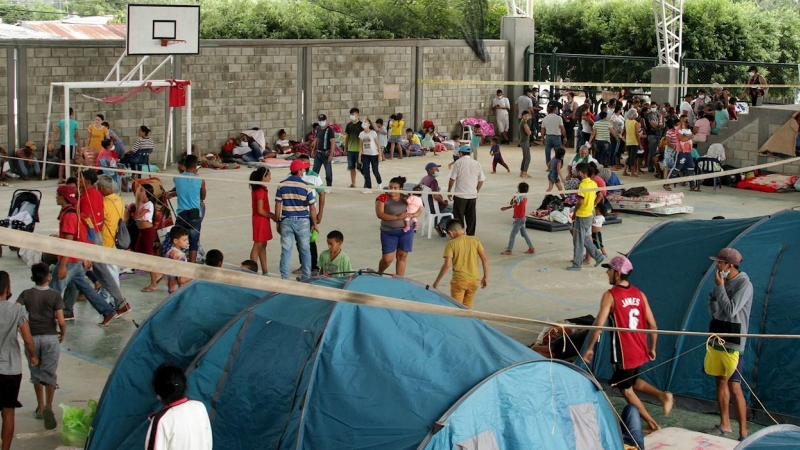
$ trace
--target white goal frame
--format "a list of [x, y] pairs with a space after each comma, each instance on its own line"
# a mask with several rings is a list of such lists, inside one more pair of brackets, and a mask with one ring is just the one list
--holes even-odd
[[[65, 125], [64, 129], [67, 134], [71, 131], [69, 126], [70, 90], [75, 89], [106, 89], [115, 88], [134, 89], [148, 83], [152, 87], [170, 87], [174, 85], [173, 80], [140, 80], [132, 81], [123, 79], [123, 81], [79, 82], [51, 82], [50, 89], [45, 136], [45, 145], [50, 142], [51, 119], [53, 104], [53, 96], [55, 88], [63, 88], [64, 102], [63, 116]], [[184, 86], [186, 94], [186, 154], [192, 154], [192, 96], [191, 83]], [[166, 167], [171, 152], [174, 133], [173, 126], [174, 108], [170, 106], [166, 122], [164, 167]], [[66, 154], [64, 163], [68, 174], [71, 167], [71, 160], [74, 155]], [[45, 156], [42, 161], [42, 179], [45, 178], [47, 159]], [[58, 137], [65, 142], [69, 142], [69, 136]], [[81, 148], [79, 142], [76, 148]], [[187, 80], [174, 80], [178, 82]], [[168, 91], [164, 95], [169, 96]], [[169, 102], [168, 96], [165, 101]]]

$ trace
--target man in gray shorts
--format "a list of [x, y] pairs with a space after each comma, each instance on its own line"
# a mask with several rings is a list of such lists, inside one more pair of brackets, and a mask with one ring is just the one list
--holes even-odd
[[10, 449], [15, 429], [15, 409], [23, 406], [17, 401], [22, 377], [22, 369], [18, 333], [22, 336], [32, 366], [38, 366], [38, 361], [28, 324], [26, 310], [18, 305], [7, 301], [12, 295], [10, 277], [6, 271], [0, 271], [0, 353], [6, 356], [0, 363], [0, 407], [2, 411], [2, 450]]
[[17, 303], [25, 307], [28, 313], [30, 328], [36, 353], [39, 359], [39, 364], [34, 366], [29, 364], [31, 379], [36, 395], [38, 404], [33, 416], [37, 419], [44, 419], [44, 425], [46, 429], [51, 430], [57, 427], [55, 416], [52, 409], [54, 394], [57, 387], [57, 377], [56, 373], [60, 354], [60, 344], [64, 339], [66, 328], [63, 310], [64, 302], [60, 293], [48, 287], [51, 277], [49, 267], [43, 263], [38, 263], [31, 267], [32, 279], [36, 286], [22, 292], [18, 298]]

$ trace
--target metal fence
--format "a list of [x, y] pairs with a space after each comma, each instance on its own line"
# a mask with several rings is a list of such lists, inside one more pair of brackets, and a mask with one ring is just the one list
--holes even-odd
[[[525, 52], [525, 81], [550, 81], [557, 80], [570, 82], [570, 89], [599, 92], [598, 88], [583, 89], [579, 82], [607, 82], [612, 90], [626, 89], [626, 92], [648, 94], [650, 89], [644, 88], [627, 89], [625, 83], [651, 83], [651, 70], [659, 64], [657, 58], [652, 57], [571, 54], [553, 52], [549, 53], [533, 53], [528, 48]], [[691, 84], [707, 84], [709, 89], [716, 83], [721, 85], [744, 84], [747, 80], [747, 72], [750, 65], [755, 65], [770, 84], [800, 84], [800, 64], [789, 64], [710, 60], [682, 59], [680, 71], [682, 83]], [[772, 88], [765, 99], [765, 103], [776, 103], [785, 104], [800, 103], [800, 88]], [[742, 94], [742, 89], [731, 89], [731, 94], [738, 97]], [[680, 89], [681, 96], [685, 89]]]
[[[737, 84], [745, 84], [748, 79], [748, 70], [750, 66], [757, 66], [760, 74], [764, 76], [769, 84], [800, 84], [800, 64], [762, 63], [733, 61], [682, 59], [681, 71], [683, 82], [690, 84], [707, 84], [711, 86], [716, 83], [722, 86]], [[765, 103], [782, 104], [800, 103], [800, 88], [771, 88], [764, 99]], [[738, 88], [733, 88], [729, 90], [733, 96], [741, 97], [744, 89]]]

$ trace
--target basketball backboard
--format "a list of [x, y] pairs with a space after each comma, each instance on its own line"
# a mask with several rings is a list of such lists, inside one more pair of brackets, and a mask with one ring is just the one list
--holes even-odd
[[127, 22], [127, 54], [131, 56], [154, 55], [194, 55], [199, 54], [199, 40], [200, 6], [196, 5], [155, 5], [129, 4]]

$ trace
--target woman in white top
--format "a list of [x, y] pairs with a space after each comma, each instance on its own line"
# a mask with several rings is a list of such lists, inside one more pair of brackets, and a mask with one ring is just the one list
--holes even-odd
[[579, 148], [579, 152], [573, 158], [570, 163], [568, 167], [568, 177], [577, 176], [577, 172], [576, 168], [579, 163], [585, 163], [589, 164], [594, 161], [599, 167], [599, 164], [596, 159], [589, 154], [589, 147], [584, 144]]
[[[154, 195], [154, 189], [152, 185], [148, 183], [143, 183], [138, 189], [135, 194], [136, 198], [136, 205], [135, 218], [137, 222], [138, 232], [138, 236], [134, 250], [139, 253], [154, 256], [161, 256], [156, 253], [155, 247], [157, 240], [157, 232], [154, 226], [154, 218], [155, 206], [159, 201]], [[151, 292], [158, 289], [158, 284], [161, 279], [160, 273], [150, 272], [150, 284], [141, 290], [144, 292]]]
[[361, 145], [358, 156], [358, 162], [361, 166], [362, 174], [365, 178], [364, 193], [371, 193], [372, 185], [372, 181], [370, 175], [370, 168], [375, 177], [379, 189], [382, 189], [382, 180], [378, 167], [379, 161], [383, 159], [383, 155], [378, 138], [378, 136], [370, 119], [365, 119], [362, 123], [363, 131], [358, 135], [361, 141]]
[[292, 153], [292, 146], [287, 138], [287, 134], [284, 129], [278, 130], [278, 139], [276, 142], [276, 149], [279, 154], [283, 154]]

